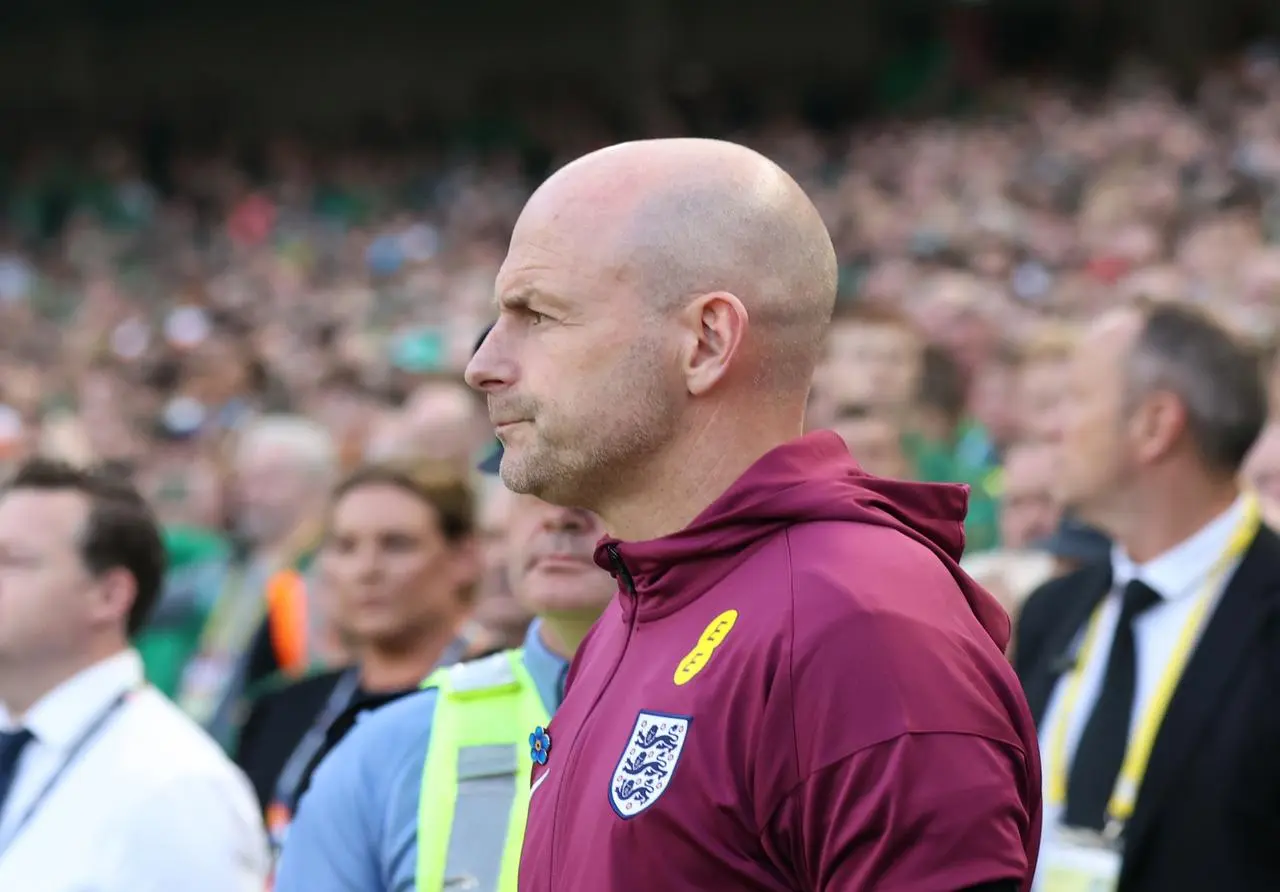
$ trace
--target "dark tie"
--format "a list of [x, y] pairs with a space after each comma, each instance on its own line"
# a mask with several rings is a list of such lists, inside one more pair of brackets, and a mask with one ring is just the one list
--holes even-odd
[[18, 762], [25, 748], [34, 738], [33, 733], [25, 729], [8, 732], [0, 732], [0, 812], [1, 814], [17, 773]]
[[1159, 601], [1159, 595], [1141, 581], [1133, 580], [1124, 589], [1121, 609], [1101, 688], [1078, 744], [1068, 778], [1065, 823], [1069, 826], [1101, 831], [1105, 825], [1107, 808], [1124, 760], [1135, 699], [1136, 681], [1136, 650], [1133, 620]]

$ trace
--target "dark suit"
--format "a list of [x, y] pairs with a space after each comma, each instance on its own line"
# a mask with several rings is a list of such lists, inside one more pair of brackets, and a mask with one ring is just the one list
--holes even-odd
[[[1280, 537], [1264, 527], [1250, 546], [1222, 596], [1177, 687], [1155, 741], [1151, 757], [1126, 834], [1120, 892], [1275, 892], [1280, 889]], [[1080, 631], [1111, 586], [1110, 565], [1094, 565], [1045, 584], [1026, 601], [1017, 630], [1015, 666], [1039, 726], [1059, 677], [1071, 668], [1073, 647]]]

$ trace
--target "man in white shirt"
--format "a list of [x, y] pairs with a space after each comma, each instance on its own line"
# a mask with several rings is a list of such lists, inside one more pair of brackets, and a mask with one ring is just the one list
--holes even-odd
[[1065, 503], [1115, 542], [1111, 557], [1046, 584], [1029, 598], [1021, 614], [1014, 660], [1038, 725], [1044, 781], [1044, 836], [1035, 888], [1132, 892], [1251, 892], [1280, 888], [1280, 716], [1274, 702], [1280, 671], [1280, 538], [1261, 524], [1257, 503], [1238, 490], [1239, 469], [1263, 426], [1268, 403], [1257, 358], [1246, 344], [1193, 307], [1163, 302], [1126, 307], [1104, 316], [1078, 348], [1063, 409], [1058, 486]]
[[141, 659], [128, 645], [156, 600], [165, 564], [156, 521], [141, 497], [126, 481], [38, 458], [22, 466], [0, 493], [0, 890], [37, 892], [261, 892], [267, 871], [266, 839], [248, 783], [212, 740], [157, 692], [145, 686]]

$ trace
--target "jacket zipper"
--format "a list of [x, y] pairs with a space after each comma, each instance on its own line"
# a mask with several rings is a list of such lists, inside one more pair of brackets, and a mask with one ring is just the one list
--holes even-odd
[[623, 662], [637, 623], [637, 595], [634, 580], [615, 544], [609, 544], [606, 548], [613, 570], [621, 589], [629, 598], [631, 607], [626, 640], [609, 674], [592, 704], [584, 715], [577, 734], [571, 745], [563, 779], [557, 786], [557, 794], [552, 819], [550, 853], [548, 869], [549, 891], [561, 887], [556, 880], [556, 855], [559, 838], [560, 806], [563, 791], [569, 788], [572, 796], [573, 770], [577, 764], [582, 748], [576, 744], [586, 736], [589, 724], [599, 705], [606, 695]]

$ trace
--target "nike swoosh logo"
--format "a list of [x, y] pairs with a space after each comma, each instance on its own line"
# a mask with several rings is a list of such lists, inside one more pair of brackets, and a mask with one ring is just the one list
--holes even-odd
[[549, 775], [550, 771], [549, 769], [543, 773], [533, 785], [530, 791], [531, 796], [536, 793], [539, 787], [545, 782]]

